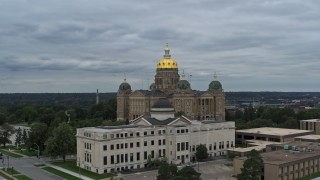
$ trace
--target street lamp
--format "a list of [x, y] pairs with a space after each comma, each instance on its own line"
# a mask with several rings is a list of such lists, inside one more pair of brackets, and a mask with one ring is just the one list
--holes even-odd
[[37, 146], [38, 150], [37, 158], [40, 159], [39, 152], [39, 144], [38, 146], [35, 142], [34, 144]]

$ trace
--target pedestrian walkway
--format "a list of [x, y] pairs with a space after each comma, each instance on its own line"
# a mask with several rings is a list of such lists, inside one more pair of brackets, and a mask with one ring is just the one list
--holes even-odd
[[[49, 163], [46, 163], [46, 166], [48, 166], [58, 170], [66, 173], [76, 177], [79, 177], [79, 174], [61, 167], [53, 165]], [[84, 180], [93, 180], [93, 179], [83, 175], [82, 174], [80, 178]]]

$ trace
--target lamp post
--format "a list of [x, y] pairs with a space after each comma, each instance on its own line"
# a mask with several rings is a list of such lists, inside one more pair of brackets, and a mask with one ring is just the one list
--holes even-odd
[[40, 159], [39, 152], [39, 145], [35, 143], [33, 143], [37, 146], [38, 150], [37, 158]]

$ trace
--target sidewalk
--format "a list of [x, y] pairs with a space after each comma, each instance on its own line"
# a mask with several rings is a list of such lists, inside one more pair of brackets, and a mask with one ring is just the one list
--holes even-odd
[[[62, 168], [58, 166], [53, 165], [49, 163], [46, 163], [46, 166], [51, 167], [58, 170], [66, 173], [76, 177], [79, 177], [79, 174], [69, 170]], [[81, 175], [81, 179], [86, 180], [95, 180], [93, 179], [83, 175]]]

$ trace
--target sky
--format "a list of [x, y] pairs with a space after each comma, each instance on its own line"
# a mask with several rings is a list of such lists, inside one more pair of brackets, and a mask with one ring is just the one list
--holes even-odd
[[169, 44], [172, 57], [177, 61], [180, 75], [184, 71], [194, 90], [206, 90], [213, 79], [213, 73], [217, 72], [219, 81], [222, 83], [224, 91], [319, 91], [320, 87], [320, 30], [320, 0], [170, 0], [155, 1], [147, 0], [0, 0], [0, 93], [34, 93], [95, 92], [97, 88], [101, 92], [116, 92], [125, 75], [133, 90], [147, 89], [154, 79], [156, 64], [163, 56], [165, 44]]

